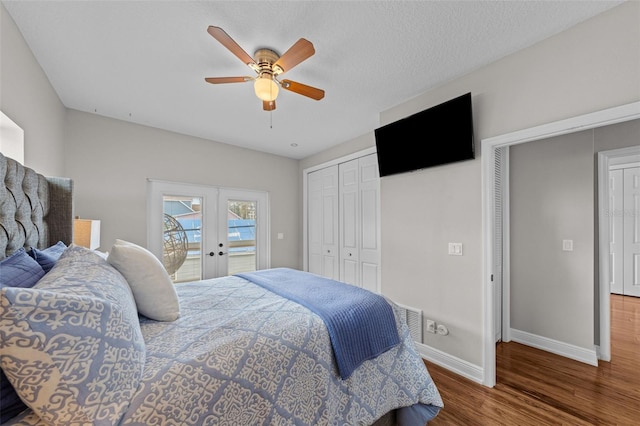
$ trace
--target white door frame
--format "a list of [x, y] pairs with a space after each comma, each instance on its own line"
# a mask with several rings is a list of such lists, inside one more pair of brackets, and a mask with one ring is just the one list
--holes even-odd
[[[495, 149], [527, 142], [531, 142], [548, 138], [618, 123], [640, 118], [640, 101], [579, 116], [507, 134], [481, 140], [482, 152], [481, 158], [482, 176], [483, 244], [483, 286], [484, 290], [483, 305], [483, 385], [490, 387], [496, 386], [495, 324], [494, 287], [491, 281], [491, 275], [493, 271], [493, 241], [495, 235], [494, 222], [494, 216], [495, 208], [494, 203]], [[609, 295], [603, 296], [602, 286], [600, 286], [600, 353], [606, 355], [605, 351], [610, 351]], [[600, 280], [603, 272], [602, 252], [600, 248]], [[607, 258], [605, 268], [608, 274], [608, 256], [604, 256]]]
[[[607, 212], [609, 204], [609, 170], [612, 163], [618, 163], [620, 159], [640, 156], [640, 145], [635, 147], [629, 147], [599, 152], [598, 155], [598, 200], [600, 208], [599, 211], [599, 254], [600, 262], [599, 275], [600, 283], [604, 283], [609, 281], [610, 273], [610, 258], [609, 254], [610, 250], [609, 244], [610, 240], [610, 235], [609, 216]], [[602, 323], [601, 326], [601, 333], [600, 358], [606, 361], [610, 361], [610, 346], [603, 347], [602, 342]], [[600, 287], [600, 294], [601, 300], [605, 297], [609, 302], [609, 297], [604, 296], [610, 294], [610, 289], [609, 285]], [[601, 302], [600, 309], [601, 319], [605, 313]], [[609, 319], [608, 308], [606, 314], [606, 318]]]

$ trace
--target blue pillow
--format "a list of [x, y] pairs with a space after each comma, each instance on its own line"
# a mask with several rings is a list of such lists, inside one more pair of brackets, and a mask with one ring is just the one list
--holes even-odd
[[0, 423], [6, 422], [28, 408], [20, 398], [2, 370], [0, 370]]
[[19, 287], [28, 288], [32, 287], [44, 276], [45, 272], [38, 262], [36, 261], [27, 254], [24, 248], [20, 248], [10, 256], [0, 261], [0, 288], [5, 287]]
[[41, 266], [45, 273], [50, 271], [57, 261], [61, 255], [67, 247], [61, 240], [59, 242], [45, 249], [41, 250], [35, 248], [31, 248], [28, 253], [28, 255], [35, 259], [40, 266]]
[[[5, 287], [31, 287], [36, 284], [45, 273], [41, 266], [27, 254], [23, 247], [14, 253], [0, 262], [0, 288]], [[26, 409], [27, 407], [20, 398], [2, 370], [0, 370], [0, 423], [4, 423]]]

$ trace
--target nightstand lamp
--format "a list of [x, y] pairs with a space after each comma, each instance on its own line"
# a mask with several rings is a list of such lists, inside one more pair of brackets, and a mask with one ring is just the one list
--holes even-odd
[[74, 236], [73, 241], [75, 245], [86, 247], [92, 250], [97, 249], [100, 245], [100, 220], [81, 219], [77, 218], [74, 221]]

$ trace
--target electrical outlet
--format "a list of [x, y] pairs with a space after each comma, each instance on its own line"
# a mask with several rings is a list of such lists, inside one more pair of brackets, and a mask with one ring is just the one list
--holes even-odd
[[435, 321], [427, 319], [426, 322], [426, 331], [432, 333], [436, 334], [436, 325]]
[[446, 326], [442, 324], [438, 324], [436, 329], [436, 333], [440, 335], [448, 335], [449, 333], [449, 332]]

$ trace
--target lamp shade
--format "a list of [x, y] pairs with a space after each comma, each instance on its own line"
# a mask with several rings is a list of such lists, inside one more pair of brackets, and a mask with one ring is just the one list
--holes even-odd
[[100, 246], [100, 220], [78, 219], [74, 219], [74, 236], [73, 241], [75, 245], [82, 246], [94, 250]]
[[254, 88], [256, 96], [260, 99], [264, 101], [273, 101], [277, 98], [279, 91], [278, 85], [270, 76], [265, 74], [264, 76], [261, 76], [255, 80], [254, 84]]

